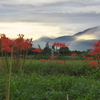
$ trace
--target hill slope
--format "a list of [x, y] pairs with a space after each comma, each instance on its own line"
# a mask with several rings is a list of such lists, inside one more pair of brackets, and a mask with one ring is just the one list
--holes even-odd
[[92, 49], [92, 47], [93, 49], [92, 44], [98, 41], [96, 40], [99, 40], [100, 34], [100, 26], [98, 26], [96, 27], [90, 28], [85, 30], [81, 32], [79, 32], [75, 34], [72, 36], [63, 36], [56, 38], [52, 39], [54, 38], [43, 37], [39, 39], [33, 43], [35, 47], [39, 44], [42, 48], [45, 46], [46, 42], [51, 42], [49, 43], [58, 42], [69, 44], [69, 49], [72, 50], [77, 50], [84, 51], [82, 50]]

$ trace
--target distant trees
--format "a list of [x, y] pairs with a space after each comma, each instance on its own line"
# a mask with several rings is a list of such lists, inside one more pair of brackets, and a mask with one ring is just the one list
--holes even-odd
[[[63, 46], [59, 47], [61, 46], [55, 47], [57, 46], [50, 46], [52, 45], [48, 42], [44, 45], [46, 46], [42, 49], [41, 48], [40, 44], [39, 46], [38, 44], [38, 48], [42, 50], [42, 51], [43, 52], [37, 53], [39, 52], [34, 52], [34, 49], [37, 49], [35, 48], [30, 48], [28, 52], [29, 55], [34, 55], [41, 56], [43, 58], [47, 58], [51, 56], [69, 56], [73, 53], [77, 53], [76, 54], [81, 56], [88, 53], [86, 52], [88, 51], [81, 51], [73, 50], [73, 51], [69, 49], [69, 47], [65, 45], [66, 46]], [[62, 42], [61, 44], [63, 44]], [[56, 44], [57, 44], [57, 43], [56, 42]]]
[[45, 54], [48, 55], [46, 54], [51, 55], [51, 49], [49, 43], [50, 42], [47, 42], [43, 50], [43, 54]]
[[68, 47], [61, 47], [59, 50], [59, 54], [64, 55], [70, 55], [71, 53], [71, 52]]

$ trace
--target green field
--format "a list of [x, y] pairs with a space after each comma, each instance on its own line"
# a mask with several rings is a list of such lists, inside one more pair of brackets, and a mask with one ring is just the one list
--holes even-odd
[[[98, 68], [89, 68], [89, 63], [85, 61], [81, 60], [67, 60], [62, 64], [57, 64], [58, 60], [49, 61], [49, 60], [42, 62], [39, 60], [32, 60], [30, 64], [30, 59], [27, 59], [27, 61], [25, 61], [25, 65], [23, 70], [23, 74], [20, 74], [19, 70], [18, 72], [19, 66], [13, 66], [12, 71], [11, 80], [10, 100], [100, 100], [100, 69]], [[1, 68], [0, 70], [0, 100], [5, 100], [5, 86], [6, 84], [4, 74]]]

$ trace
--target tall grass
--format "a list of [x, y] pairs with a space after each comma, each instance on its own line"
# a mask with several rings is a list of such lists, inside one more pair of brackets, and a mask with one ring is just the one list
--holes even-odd
[[[19, 74], [15, 68], [15, 67], [20, 68], [17, 66], [13, 66], [12, 71], [11, 85], [10, 90], [11, 90], [10, 95], [10, 100], [67, 100], [67, 98], [70, 100], [99, 100], [100, 96], [100, 74], [99, 70], [94, 68], [94, 69], [89, 68], [89, 64], [87, 62], [79, 60], [66, 60], [66, 62], [62, 64], [58, 64], [57, 62], [61, 60], [55, 60], [51, 61], [47, 60], [46, 62], [42, 62], [39, 60], [32, 60], [32, 62], [30, 65], [30, 59], [26, 59], [26, 65], [22, 68], [24, 68], [24, 74]], [[0, 77], [1, 75], [0, 82], [0, 100], [5, 100], [5, 82], [2, 70], [0, 70]], [[10, 63], [10, 60], [9, 61]]]
[[28, 64], [29, 60], [27, 63], [25, 67], [25, 73], [30, 73], [35, 72], [41, 75], [78, 75], [76, 76], [80, 75], [84, 75], [89, 74], [90, 70], [89, 65], [87, 62], [83, 61], [79, 60], [81, 61], [77, 60], [79, 61], [75, 60], [77, 61], [73, 60], [66, 60], [63, 64], [59, 64], [57, 63], [59, 60], [48, 61], [48, 59], [46, 62], [42, 62], [38, 60], [32, 60], [34, 61], [30, 64], [32, 65]]
[[[63, 75], [59, 76], [53, 75], [42, 76], [37, 74], [38, 73], [33, 73], [30, 75], [14, 75], [12, 78], [11, 83], [11, 87], [10, 100], [67, 100], [67, 94], [69, 99], [70, 100], [99, 100], [100, 98], [100, 94], [99, 96], [100, 90], [100, 80], [94, 79], [93, 77], [85, 76], [84, 77], [82, 76], [80, 77]], [[1, 94], [1, 96], [0, 100], [4, 100], [3, 97], [4, 97], [4, 93]], [[4, 83], [4, 81], [0, 82], [0, 84], [3, 85]], [[3, 92], [3, 87], [1, 89]]]

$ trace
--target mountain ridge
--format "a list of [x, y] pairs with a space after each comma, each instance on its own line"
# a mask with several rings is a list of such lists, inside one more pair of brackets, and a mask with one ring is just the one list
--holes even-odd
[[36, 41], [35, 42], [34, 44], [33, 42], [34, 46], [35, 46], [39, 44], [40, 46], [44, 47], [47, 41], [48, 42], [52, 43], [55, 42], [59, 42], [63, 43], [70, 44], [69, 47], [70, 50], [74, 50], [85, 51], [89, 49], [93, 49], [92, 45], [89, 44], [93, 44], [98, 41], [96, 40], [99, 40], [100, 34], [99, 35], [100, 31], [100, 26], [95, 26], [97, 27], [89, 28], [87, 29], [77, 33], [71, 36], [70, 35], [62, 36], [56, 38], [42, 37]]

